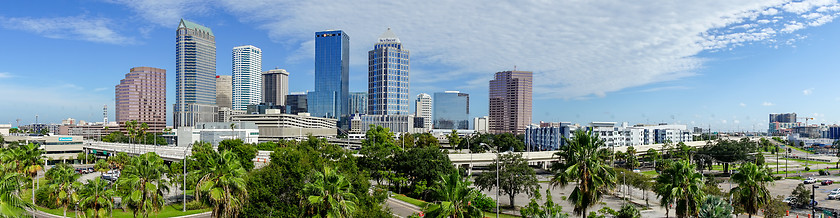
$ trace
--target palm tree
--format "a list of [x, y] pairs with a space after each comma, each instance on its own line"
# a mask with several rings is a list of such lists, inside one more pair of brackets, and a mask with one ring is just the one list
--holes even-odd
[[107, 217], [113, 207], [115, 194], [114, 190], [108, 188], [109, 183], [105, 180], [101, 180], [101, 178], [95, 178], [97, 179], [91, 180], [78, 191], [80, 197], [79, 206], [83, 211], [87, 211], [86, 214], [90, 214], [91, 216], [96, 218], [103, 217]]
[[139, 130], [139, 134], [142, 140], [141, 144], [148, 144], [147, 141], [147, 136], [146, 138], [147, 131], [149, 128], [148, 124], [144, 122], [140, 124]]
[[700, 205], [697, 218], [728, 218], [732, 216], [733, 208], [731, 205], [722, 198], [718, 196], [708, 195]]
[[[19, 195], [21, 185], [19, 181], [23, 175], [13, 171], [14, 167], [14, 162], [4, 162], [0, 162], [0, 188], [0, 217], [20, 217], [26, 215], [25, 208], [32, 208], [34, 204], [31, 204], [22, 200]], [[1, 154], [5, 154], [7, 152], [2, 152]], [[8, 155], [1, 155], [6, 156]]]
[[157, 212], [164, 206], [164, 193], [168, 191], [167, 181], [161, 177], [167, 172], [167, 168], [162, 159], [155, 152], [150, 152], [131, 159], [130, 163], [126, 166], [117, 183], [122, 187], [128, 187], [121, 190], [122, 198], [123, 202], [132, 210], [135, 217], [142, 214], [142, 217], [148, 217], [150, 212]]
[[237, 156], [233, 152], [226, 150], [220, 154], [213, 152], [206, 165], [207, 167], [200, 170], [201, 178], [197, 185], [198, 189], [196, 199], [200, 199], [201, 195], [207, 195], [209, 204], [213, 206], [212, 216], [217, 217], [237, 217], [247, 198], [247, 194], [245, 177], [247, 173], [240, 163]]
[[[125, 123], [128, 134], [130, 138], [131, 139], [135, 139], [136, 136], [138, 131], [137, 130], [137, 125], [138, 125], [136, 120], [132, 120]], [[135, 140], [134, 140], [135, 142], [137, 141]]]
[[50, 191], [50, 199], [55, 199], [57, 205], [62, 207], [64, 216], [66, 217], [67, 208], [72, 204], [76, 203], [78, 199], [76, 191], [80, 184], [77, 180], [81, 174], [77, 174], [72, 166], [64, 164], [60, 164], [55, 166], [46, 172], [46, 177], [49, 181], [48, 184], [48, 188]]
[[106, 172], [107, 172], [111, 169], [110, 166], [107, 161], [100, 159], [95, 163], [94, 168], [97, 172], [100, 172], [100, 176], [104, 175], [102, 174]]
[[748, 213], [750, 217], [758, 212], [760, 208], [764, 206], [772, 197], [766, 187], [768, 183], [774, 182], [772, 177], [766, 168], [761, 168], [750, 162], [746, 162], [740, 167], [738, 173], [732, 175], [732, 180], [739, 185], [731, 191], [738, 203], [743, 206], [744, 211]]
[[469, 187], [471, 184], [468, 177], [463, 177], [457, 172], [453, 172], [447, 175], [441, 175], [441, 182], [436, 185], [433, 190], [439, 197], [438, 200], [442, 201], [438, 208], [429, 212], [429, 217], [481, 217], [481, 210], [471, 203], [477, 196], [477, 191], [474, 189]]
[[112, 165], [117, 169], [121, 171], [130, 162], [131, 158], [127, 154], [123, 152], [119, 152], [114, 156], [112, 156], [108, 158], [108, 162]]
[[576, 215], [586, 216], [587, 209], [593, 206], [600, 201], [602, 195], [607, 191], [613, 189], [616, 185], [616, 178], [614, 169], [607, 164], [601, 156], [608, 151], [604, 149], [598, 149], [605, 143], [590, 131], [584, 132], [579, 130], [576, 131], [573, 139], [564, 138], [567, 145], [554, 155], [560, 156], [561, 160], [558, 170], [551, 181], [552, 185], [564, 187], [574, 180], [577, 184], [568, 199], [574, 206], [574, 211]]
[[686, 160], [682, 160], [671, 163], [656, 179], [655, 191], [660, 198], [660, 205], [666, 207], [666, 217], [668, 216], [670, 204], [676, 204], [676, 213], [678, 217], [687, 217], [696, 215], [698, 206], [705, 194], [702, 190], [704, 184], [703, 175], [697, 172], [695, 166]]
[[324, 166], [323, 172], [317, 171], [311, 181], [305, 185], [304, 191], [305, 195], [308, 195], [307, 202], [311, 209], [316, 213], [315, 216], [326, 217], [350, 217], [352, 213], [356, 210], [356, 197], [351, 191], [353, 186], [345, 177], [329, 167]]
[[29, 177], [31, 181], [32, 185], [32, 204], [36, 203], [35, 202], [35, 184], [38, 182], [35, 178], [39, 172], [43, 169], [42, 165], [44, 161], [43, 157], [41, 156], [43, 152], [38, 145], [32, 144], [31, 143], [26, 145], [20, 146], [17, 150], [20, 151], [15, 153], [20, 168], [19, 173]]

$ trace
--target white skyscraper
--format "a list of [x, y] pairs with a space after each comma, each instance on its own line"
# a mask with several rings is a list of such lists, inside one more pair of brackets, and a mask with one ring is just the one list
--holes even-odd
[[422, 93], [417, 96], [415, 108], [415, 117], [420, 117], [424, 118], [423, 125], [424, 129], [432, 129], [432, 100], [431, 96], [425, 93]]
[[258, 104], [262, 102], [262, 90], [261, 49], [251, 45], [234, 47], [232, 53], [233, 99], [232, 105], [234, 110], [247, 110], [247, 105], [254, 104]]

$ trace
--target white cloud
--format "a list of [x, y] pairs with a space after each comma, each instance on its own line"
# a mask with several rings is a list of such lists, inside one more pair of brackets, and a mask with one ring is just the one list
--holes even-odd
[[742, 102], [738, 104], [740, 105], [738, 106], [742, 107], [746, 107], [746, 104]]
[[115, 44], [130, 44], [134, 43], [134, 38], [121, 35], [117, 31], [113, 29], [113, 24], [109, 19], [101, 18], [89, 18], [85, 16], [78, 16], [76, 17], [36, 18], [22, 17], [0, 17], [0, 25], [6, 28], [26, 31], [41, 35], [48, 38], [82, 40], [96, 42]]
[[740, 124], [740, 121], [738, 120], [734, 120], [733, 123], [736, 124]]
[[723, 124], [726, 124], [727, 122], [727, 120], [721, 120], [722, 125]]
[[774, 103], [768, 102], [764, 102], [763, 101], [762, 106], [774, 106]]
[[808, 88], [810, 89], [806, 89], [802, 91], [803, 95], [808, 95], [812, 94], [812, 93], [814, 89], [815, 88]]
[[[809, 26], [820, 25], [833, 19], [838, 3], [830, 0], [791, 2], [787, 0], [709, 1], [684, 1], [673, 3], [595, 0], [591, 1], [504, 1], [491, 4], [476, 0], [383, 1], [379, 0], [329, 1], [256, 0], [245, 3], [237, 0], [134, 0], [113, 0], [135, 10], [136, 14], [154, 23], [171, 27], [180, 17], [207, 14], [217, 10], [237, 16], [240, 22], [266, 30], [272, 39], [289, 47], [298, 48], [288, 61], [309, 61], [314, 55], [313, 32], [326, 29], [341, 29], [351, 36], [351, 65], [364, 66], [367, 62], [365, 51], [369, 50], [379, 34], [390, 26], [412, 53], [412, 70], [423, 70], [429, 79], [412, 80], [413, 85], [423, 86], [438, 85], [434, 81], [440, 78], [450, 81], [470, 81], [498, 71], [511, 69], [516, 65], [522, 70], [535, 71], [534, 93], [539, 97], [575, 99], [583, 97], [602, 96], [619, 90], [681, 79], [695, 75], [706, 60], [697, 56], [700, 52], [722, 50], [755, 42], [771, 44], [771, 48], [791, 42], [789, 34]], [[824, 10], [818, 15], [809, 15], [816, 10]], [[466, 86], [487, 84], [471, 83]]]
[[14, 76], [10, 73], [6, 72], [0, 72], [0, 79], [6, 78], [10, 78]]

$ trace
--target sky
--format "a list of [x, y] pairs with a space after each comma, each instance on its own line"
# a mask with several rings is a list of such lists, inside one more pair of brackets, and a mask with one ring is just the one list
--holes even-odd
[[388, 1], [366, 0], [343, 1], [227, 0], [58, 0], [47, 3], [37, 1], [2, 1], [0, 8], [0, 123], [25, 124], [36, 122], [57, 123], [66, 118], [101, 122], [103, 104], [109, 107], [109, 119], [114, 120], [114, 87], [132, 67], [148, 66], [167, 69], [167, 122], [172, 125], [172, 105], [175, 101], [175, 33], [179, 20], [183, 18], [210, 27], [216, 36], [217, 56], [217, 75], [231, 75], [231, 48], [241, 45], [253, 45], [263, 49], [262, 70], [281, 68], [290, 72], [290, 92], [314, 90], [314, 32], [329, 29], [342, 29], [350, 36], [350, 91], [365, 91], [367, 87], [367, 52], [389, 26], [411, 52], [410, 95], [456, 90], [470, 94], [470, 116], [486, 116], [488, 112], [488, 85], [495, 72], [518, 69], [534, 72], [533, 122], [571, 122], [585, 124], [594, 121], [641, 123], [676, 123], [722, 131], [743, 130], [766, 130], [769, 113], [797, 112], [800, 117], [815, 117], [810, 123], [837, 124], [840, 119], [836, 109], [840, 104], [839, 81], [840, 24], [834, 22], [840, 12], [840, 2], [827, 0], [786, 1], [720, 0], [692, 1], [647, 0], [636, 1], [578, 0], [539, 1], [494, 1], [462, 0]]

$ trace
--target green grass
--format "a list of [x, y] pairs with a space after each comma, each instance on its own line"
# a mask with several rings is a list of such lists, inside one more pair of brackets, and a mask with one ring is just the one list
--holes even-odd
[[817, 172], [821, 169], [810, 169], [812, 170], [804, 171], [798, 170], [788, 171], [784, 171], [772, 172], [772, 173], [777, 175], [780, 174], [786, 174], [784, 173], [792, 174], [808, 172]]
[[789, 145], [785, 147], [789, 148], [793, 148], [791, 149], [796, 150], [803, 152], [811, 154], [814, 154], [814, 152], [809, 151], [799, 148], [795, 146], [789, 146]]
[[813, 161], [808, 160], [804, 160], [789, 158], [781, 158], [781, 160], [786, 160], [803, 163], [814, 164], [828, 164], [832, 162]]
[[[159, 212], [155, 213], [149, 213], [150, 217], [175, 217], [188, 215], [202, 213], [210, 211], [210, 209], [188, 210], [186, 212], [182, 212], [183, 207], [179, 204], [165, 205]], [[113, 217], [122, 218], [133, 218], [134, 216], [131, 210], [127, 210], [124, 212], [120, 209], [113, 209]], [[52, 209], [46, 208], [37, 205], [35, 209], [51, 214], [61, 216], [63, 215], [63, 208]], [[22, 193], [30, 193], [29, 195], [22, 195], [21, 199], [27, 202], [31, 202], [31, 191], [29, 190], [23, 190]], [[68, 208], [67, 213], [67, 217], [77, 217], [75, 213], [72, 209]]]
[[[437, 209], [435, 208], [439, 206], [438, 205], [429, 203], [418, 199], [411, 198], [401, 194], [397, 194], [393, 195], [393, 199], [394, 198], [422, 208], [426, 208], [426, 205], [430, 207], [426, 209], [432, 210]], [[482, 211], [485, 218], [486, 217], [496, 217], [496, 214], [491, 212]], [[519, 216], [513, 216], [515, 215], [502, 214], [500, 212], [499, 217], [511, 218], [515, 218]]]
[[641, 174], [651, 176], [656, 176], [660, 175], [654, 170], [650, 170], [652, 171], [642, 171]]

